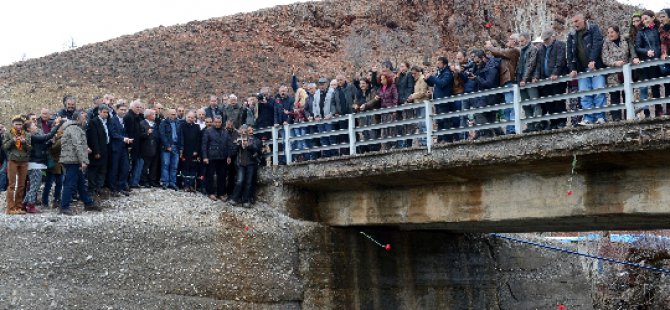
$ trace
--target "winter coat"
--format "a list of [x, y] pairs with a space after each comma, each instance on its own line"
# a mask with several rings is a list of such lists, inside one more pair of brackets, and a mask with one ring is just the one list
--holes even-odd
[[183, 154], [190, 157], [194, 153], [201, 154], [201, 150], [202, 132], [200, 129], [199, 125], [195, 124], [184, 123], [181, 127], [179, 134], [179, 144], [182, 148]]
[[426, 82], [423, 77], [420, 77], [415, 83], [413, 92], [412, 94], [414, 103], [423, 102], [421, 101], [429, 100], [428, 91], [429, 91], [428, 86]]
[[[499, 69], [501, 60], [496, 58], [491, 58], [481, 67], [476, 67], [473, 73], [475, 77], [474, 81], [476, 86], [476, 91], [482, 91], [494, 88], [499, 86]], [[497, 103], [496, 100], [496, 95], [491, 95], [475, 98], [477, 108]]]
[[[332, 99], [332, 93], [328, 87], [325, 92], [318, 88], [316, 92], [315, 91], [313, 105], [311, 112], [315, 118], [317, 117], [324, 118], [328, 116], [332, 116], [336, 109], [334, 105], [334, 101]], [[323, 110], [320, 105], [322, 97], [324, 99]]]
[[257, 105], [258, 112], [258, 116], [256, 120], [256, 128], [265, 128], [270, 127], [274, 125], [274, 107], [272, 98], [268, 98], [268, 102], [264, 103], [259, 101]]
[[[140, 122], [140, 155], [143, 157], [148, 158], [155, 157], [158, 153], [159, 143], [159, 135], [157, 123], [154, 123], [154, 126], [150, 126], [149, 122], [145, 119]], [[152, 129], [152, 133], [149, 133], [148, 129]]]
[[63, 168], [60, 162], [60, 158], [62, 149], [62, 144], [63, 128], [62, 126], [57, 132], [56, 136], [53, 138], [53, 142], [49, 150], [49, 155], [56, 164], [51, 168], [47, 170], [49, 174], [50, 173], [56, 175], [63, 175]]
[[110, 116], [108, 120], [108, 127], [110, 142], [110, 147], [112, 152], [127, 151], [128, 144], [125, 143], [124, 140], [126, 137], [125, 126], [125, 122], [122, 126], [121, 122], [117, 116]]
[[517, 82], [532, 82], [532, 79], [536, 76], [538, 65], [538, 49], [530, 43], [528, 45], [520, 49], [519, 63], [517, 63], [516, 78]]
[[3, 137], [3, 144], [2, 146], [5, 152], [8, 161], [27, 162], [29, 159], [29, 155], [32, 147], [31, 140], [31, 133], [24, 133], [25, 137], [25, 141], [22, 146], [22, 150], [17, 149], [14, 141], [12, 141], [11, 129], [7, 128], [5, 133]]
[[[586, 26], [583, 38], [584, 46], [588, 62], [594, 61], [597, 69], [603, 68], [604, 65], [601, 58], [603, 42], [603, 36], [597, 24], [591, 21], [586, 21]], [[588, 63], [580, 64], [579, 59], [577, 45], [577, 37], [578, 33], [573, 29], [569, 34], [567, 40], [567, 64], [571, 72], [572, 71], [583, 72], [587, 67]]]
[[252, 107], [248, 106], [243, 109], [243, 115], [244, 123], [248, 126], [255, 127], [256, 125], [257, 113], [256, 115], [257, 110], [257, 106]]
[[226, 104], [223, 108], [223, 122], [232, 121], [234, 128], [238, 128], [242, 125], [243, 121], [244, 112], [242, 106], [239, 104]]
[[501, 59], [500, 70], [499, 74], [500, 78], [499, 83], [501, 86], [509, 82], [516, 83], [516, 71], [520, 54], [519, 49], [515, 48], [499, 48], [493, 47], [488, 49], [494, 57]]
[[274, 99], [274, 124], [278, 124], [282, 125], [286, 121], [288, 124], [289, 119], [288, 115], [284, 113], [284, 110], [291, 111], [293, 110], [293, 106], [294, 100], [292, 97], [288, 96], [283, 98], [278, 95]]
[[223, 112], [221, 108], [218, 105], [213, 108], [210, 106], [206, 107], [205, 109], [205, 113], [206, 117], [214, 118], [214, 117], [218, 115], [223, 117]]
[[565, 53], [566, 46], [564, 42], [556, 40], [551, 46], [547, 61], [549, 72], [545, 72], [544, 63], [545, 65], [545, 57], [548, 46], [542, 45], [538, 51], [538, 57], [536, 75], [536, 79], [546, 79], [553, 75], [560, 76], [567, 73], [566, 60], [566, 51]]
[[385, 88], [382, 86], [379, 90], [378, 95], [380, 98], [381, 104], [381, 108], [389, 108], [397, 106], [398, 102], [398, 92], [395, 84], [391, 84]]
[[[173, 151], [178, 151], [181, 147], [179, 143], [179, 138], [181, 127], [178, 125], [177, 120], [172, 121], [168, 120], [163, 120], [159, 127], [159, 138], [161, 143], [161, 147], [163, 151], [167, 151], [167, 147], [175, 147], [178, 149]], [[172, 131], [172, 122], [174, 125], [176, 132], [175, 136], [175, 140], [173, 142]]]
[[232, 157], [233, 139], [228, 132], [228, 131], [223, 128], [218, 129], [213, 127], [206, 130], [203, 135], [202, 142], [202, 158], [210, 160], [221, 160]]
[[55, 135], [60, 126], [57, 126], [52, 128], [50, 132], [46, 134], [39, 134], [31, 135], [31, 144], [30, 157], [29, 162], [38, 163], [42, 164], [47, 165], [48, 157], [48, 151], [52, 145], [50, 141]]
[[261, 157], [262, 146], [260, 141], [254, 137], [248, 137], [248, 144], [246, 148], [242, 148], [241, 143], [235, 143], [233, 146], [233, 153], [236, 154], [236, 165], [245, 167], [251, 165], [258, 165]]
[[130, 110], [123, 118], [124, 123], [125, 136], [131, 139], [133, 139], [133, 143], [127, 145], [131, 148], [130, 154], [134, 158], [139, 158], [141, 151], [141, 132], [140, 123], [142, 120], [141, 116], [137, 114]]
[[[336, 111], [335, 112], [336, 115], [344, 115], [352, 113], [352, 107], [356, 93], [356, 87], [351, 83], [346, 83], [345, 86], [341, 87], [338, 86], [332, 97]], [[340, 91], [344, 96], [344, 101], [342, 101], [340, 95]]]
[[69, 120], [74, 120], [74, 115], [77, 110], [69, 111], [65, 108], [63, 108], [56, 114], [61, 118], [66, 118]]
[[66, 164], [74, 164], [78, 165], [83, 164], [89, 165], [88, 148], [86, 134], [85, 130], [74, 121], [69, 120], [63, 126], [63, 135], [60, 141], [61, 148], [60, 159], [59, 163]]
[[437, 99], [451, 96], [453, 93], [453, 74], [451, 70], [447, 67], [446, 67], [438, 71], [437, 75], [430, 76], [426, 81], [427, 85], [433, 87], [433, 99]]
[[[636, 51], [640, 60], [647, 60], [655, 58], [659, 58], [661, 55], [661, 44], [659, 31], [655, 28], [644, 27], [639, 30], [636, 37], [635, 42]], [[648, 57], [647, 52], [652, 49], [656, 55], [653, 57]]]
[[404, 73], [399, 73], [396, 77], [396, 85], [398, 92], [399, 104], [407, 103], [407, 98], [414, 92], [414, 88], [415, 82], [414, 77], [408, 72]]
[[[89, 121], [88, 126], [86, 131], [88, 146], [92, 151], [89, 155], [89, 161], [91, 166], [107, 164], [108, 148], [108, 134], [105, 130], [104, 126], [101, 119], [96, 117]], [[96, 159], [96, 155], [101, 155]]]
[[[630, 50], [629, 45], [627, 41], [621, 38], [619, 45], [607, 39], [603, 44], [602, 53], [602, 58], [605, 65], [609, 67], [614, 67], [617, 61], [622, 61], [626, 63], [630, 62]], [[607, 85], [616, 85], [620, 84], [619, 78], [619, 74], [615, 73], [613, 74], [609, 74], [607, 78]]]

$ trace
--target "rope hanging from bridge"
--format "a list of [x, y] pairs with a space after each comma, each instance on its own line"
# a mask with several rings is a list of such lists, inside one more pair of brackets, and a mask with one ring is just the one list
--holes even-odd
[[387, 251], [390, 251], [391, 249], [391, 245], [387, 243], [388, 244], [383, 245], [383, 244], [379, 242], [369, 235], [361, 231], [360, 234], [361, 234], [374, 243], [379, 246], [383, 248]]
[[511, 237], [501, 234], [493, 233], [489, 235], [496, 238], [503, 239], [517, 243], [538, 247], [544, 249], [572, 255], [575, 255], [589, 258], [627, 266], [651, 271], [659, 273], [670, 274], [670, 269], [659, 268], [651, 266], [639, 264], [631, 262], [619, 260], [611, 258], [584, 253], [563, 248], [552, 246], [531, 241]]

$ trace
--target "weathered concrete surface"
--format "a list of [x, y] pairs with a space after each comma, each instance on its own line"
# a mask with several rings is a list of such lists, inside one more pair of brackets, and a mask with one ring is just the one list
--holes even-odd
[[[283, 182], [282, 187], [290, 188], [292, 200], [297, 202], [285, 201], [289, 209], [300, 209], [292, 212], [335, 226], [377, 225], [399, 225], [406, 228], [426, 228], [459, 231], [568, 231], [631, 229], [660, 229], [670, 227], [670, 168], [667, 164], [670, 159], [670, 125], [667, 120], [615, 124], [586, 129], [570, 129], [549, 133], [505, 137], [488, 141], [468, 142], [436, 147], [430, 155], [421, 149], [375, 154], [368, 154], [294, 165], [264, 172], [265, 182]], [[577, 156], [577, 162], [572, 175], [573, 154]]]

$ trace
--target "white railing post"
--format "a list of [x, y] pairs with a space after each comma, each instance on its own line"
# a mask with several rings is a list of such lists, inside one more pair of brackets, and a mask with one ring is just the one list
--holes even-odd
[[628, 63], [623, 66], [624, 88], [624, 92], [626, 113], [626, 120], [632, 120], [636, 118], [635, 116], [634, 99], [633, 82], [631, 65], [632, 64]]
[[521, 100], [520, 88], [518, 84], [513, 84], [513, 107], [515, 116], [514, 121], [515, 133], [517, 134], [521, 134], [522, 132], [521, 111], [522, 111]]
[[286, 165], [290, 165], [292, 161], [291, 151], [290, 136], [291, 135], [289, 125], [287, 124], [285, 125], [284, 126], [284, 132], [285, 139], [284, 143], [285, 152], [284, 152], [286, 160]]
[[350, 155], [355, 155], [356, 153], [356, 143], [355, 122], [355, 118], [353, 113], [347, 115], [348, 117], [348, 131], [349, 143]]
[[279, 128], [274, 126], [272, 128], [272, 157], [273, 165], [276, 165], [275, 166], [279, 164], [279, 133]]
[[424, 106], [425, 112], [424, 110], [425, 119], [424, 119], [426, 131], [426, 144], [428, 153], [432, 153], [432, 134], [433, 126], [432, 122], [433, 118], [433, 102], [429, 100], [425, 100], [424, 102]]

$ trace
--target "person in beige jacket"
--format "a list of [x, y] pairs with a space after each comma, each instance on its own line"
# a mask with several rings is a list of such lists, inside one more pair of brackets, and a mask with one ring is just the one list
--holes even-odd
[[[412, 66], [411, 71], [412, 76], [415, 80], [414, 91], [407, 99], [408, 102], [417, 103], [422, 102], [426, 100], [430, 100], [429, 88], [424, 78], [423, 69], [417, 66]], [[425, 137], [418, 139], [413, 139], [412, 146], [416, 147], [420, 145], [426, 145]], [[416, 133], [425, 133], [426, 129], [425, 122], [421, 122], [417, 128]], [[425, 112], [423, 108], [418, 109], [417, 118], [425, 118]]]

